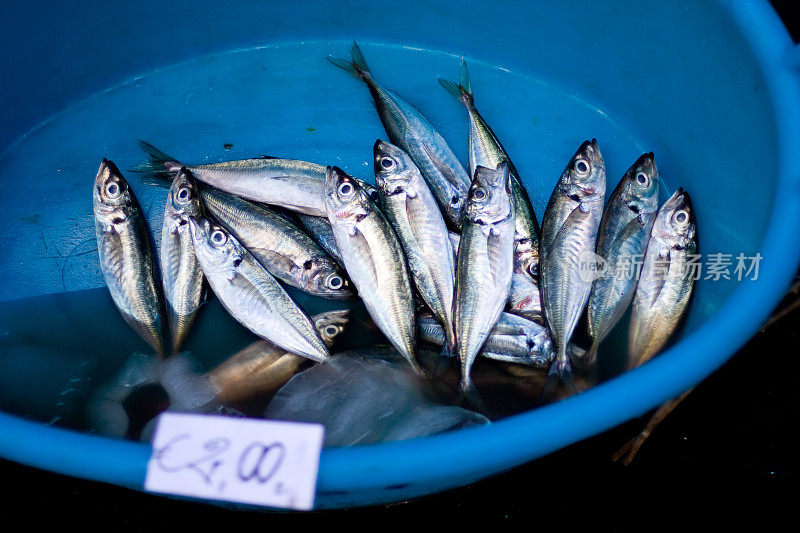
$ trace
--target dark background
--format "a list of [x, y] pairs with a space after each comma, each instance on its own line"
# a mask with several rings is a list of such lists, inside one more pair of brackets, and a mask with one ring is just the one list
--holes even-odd
[[[229, 511], [201, 503], [177, 501], [103, 484], [61, 476], [0, 460], [0, 482], [6, 489], [1, 508], [4, 524], [21, 523], [26, 529], [37, 526], [62, 527], [72, 526], [137, 531], [170, 527], [237, 530], [304, 524], [313, 527], [347, 526], [356, 523], [413, 522], [419, 526], [484, 522], [520, 525], [527, 528], [592, 529], [606, 531], [649, 530], [667, 527], [691, 530], [701, 524], [717, 528], [753, 522], [760, 529], [772, 524], [797, 523], [798, 464], [800, 409], [800, 349], [800, 310], [795, 310], [756, 336], [719, 370], [709, 377], [658, 427], [629, 468], [610, 461], [610, 455], [642, 428], [647, 418], [635, 420], [556, 453], [467, 487], [399, 504], [354, 510], [297, 514]], [[797, 0], [772, 0], [794, 38], [800, 39], [800, 11]], [[777, 309], [785, 308], [800, 295], [788, 296]]]

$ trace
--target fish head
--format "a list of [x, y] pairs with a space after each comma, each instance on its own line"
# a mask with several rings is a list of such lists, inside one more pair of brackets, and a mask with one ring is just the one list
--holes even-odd
[[653, 153], [642, 154], [624, 175], [622, 196], [624, 203], [635, 213], [643, 212], [654, 213], [658, 208], [659, 177]]
[[355, 179], [339, 168], [329, 166], [326, 170], [325, 199], [326, 210], [330, 220], [344, 220], [355, 223], [372, 211], [371, 203], [367, 194]]
[[347, 299], [355, 296], [351, 282], [347, 278], [336, 264], [326, 257], [318, 257], [305, 262], [302, 267], [306, 270], [308, 276], [307, 283], [311, 291], [315, 294], [323, 295], [329, 298], [334, 298]]
[[236, 239], [226, 230], [222, 227], [212, 223], [208, 218], [192, 216], [188, 218], [195, 253], [200, 261], [204, 271], [209, 270], [215, 272], [228, 272], [232, 275], [241, 262], [244, 254], [243, 249]]
[[321, 338], [329, 348], [333, 344], [335, 340], [344, 330], [349, 322], [349, 309], [335, 310], [324, 312], [314, 317], [314, 325]]
[[539, 269], [539, 252], [538, 243], [528, 239], [519, 239], [515, 241], [514, 256], [514, 262], [515, 268], [530, 276], [534, 279], [538, 279]]
[[652, 232], [654, 237], [674, 249], [688, 250], [693, 251], [696, 243], [696, 231], [695, 218], [690, 195], [680, 187], [662, 206], [656, 218]]
[[366, 182], [361, 180], [357, 180], [360, 186], [368, 198], [373, 202], [379, 202], [379, 195], [377, 189], [370, 184]]
[[513, 215], [513, 206], [511, 198], [510, 172], [508, 164], [504, 161], [495, 169], [478, 166], [475, 170], [474, 177], [468, 194], [465, 215], [472, 222], [484, 225], [492, 224], [506, 220]]
[[169, 191], [167, 205], [174, 215], [181, 218], [190, 216], [197, 217], [202, 215], [203, 211], [198, 189], [195, 181], [190, 171], [182, 167], [173, 180]]
[[562, 174], [559, 185], [563, 193], [573, 200], [580, 202], [598, 197], [603, 198], [605, 194], [605, 171], [603, 159], [596, 139], [584, 142], [573, 156]]
[[374, 162], [374, 168], [376, 183], [384, 195], [389, 196], [405, 192], [407, 185], [412, 178], [421, 175], [418, 169], [406, 152], [398, 147], [378, 139], [373, 146]]
[[556, 349], [552, 342], [548, 328], [535, 329], [535, 332], [527, 336], [526, 340], [528, 348], [529, 355], [534, 365], [541, 368], [547, 368], [552, 361], [556, 359]]
[[104, 158], [98, 170], [94, 185], [93, 198], [94, 209], [97, 216], [109, 219], [112, 224], [126, 221], [128, 217], [128, 211], [135, 203], [135, 198], [128, 184], [115, 164]]

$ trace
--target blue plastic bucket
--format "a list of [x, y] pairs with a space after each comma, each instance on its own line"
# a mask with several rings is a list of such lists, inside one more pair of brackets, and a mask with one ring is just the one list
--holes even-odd
[[[39, 402], [57, 401], [57, 394], [39, 388], [81, 355], [105, 346], [139, 342], [132, 332], [120, 330], [116, 313], [106, 300], [94, 307], [81, 299], [104, 294], [94, 251], [89, 188], [100, 159], [107, 156], [125, 170], [142, 161], [134, 140], [143, 138], [187, 160], [231, 159], [265, 153], [338, 164], [354, 174], [365, 175], [373, 141], [384, 135], [363, 85], [324, 62], [327, 55], [346, 55], [351, 41], [358, 40], [377, 79], [406, 97], [434, 122], [459, 155], [466, 155], [466, 119], [462, 108], [437, 86], [436, 77], [454, 78], [462, 55], [470, 65], [477, 104], [510, 151], [540, 214], [564, 163], [585, 138], [598, 137], [612, 182], [641, 152], [654, 150], [667, 190], [682, 186], [691, 192], [697, 211], [701, 251], [731, 255], [730, 279], [700, 279], [686, 324], [677, 342], [652, 362], [567, 400], [480, 427], [413, 441], [323, 450], [315, 506], [328, 508], [389, 502], [460, 486], [531, 460], [626, 421], [693, 386], [728, 359], [754, 333], [786, 289], [800, 256], [800, 176], [795, 155], [800, 142], [800, 57], [775, 13], [765, 1], [629, 2], [417, 2], [399, 2], [151, 2], [7, 4], [0, 26], [2, 39], [0, 99], [0, 233], [5, 250], [0, 262], [0, 361], [6, 388], [20, 393], [16, 414], [0, 414], [0, 455], [14, 461], [69, 475], [141, 489], [151, 448], [146, 444], [98, 437], [26, 419]], [[735, 268], [737, 255], [762, 258], [756, 278], [737, 281]], [[136, 189], [157, 229], [163, 192]], [[62, 359], [46, 356], [30, 346], [61, 346]], [[202, 339], [213, 346], [212, 332]]]

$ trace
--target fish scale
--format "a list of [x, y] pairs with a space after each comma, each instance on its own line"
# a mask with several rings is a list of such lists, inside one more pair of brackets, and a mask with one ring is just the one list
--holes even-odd
[[208, 219], [191, 217], [189, 221], [196, 253], [204, 273], [213, 291], [227, 311], [238, 321], [254, 333], [289, 351], [316, 361], [325, 360], [329, 355], [327, 349], [310, 320], [266, 269], [230, 234], [223, 227], [212, 225]]
[[460, 228], [467, 194], [471, 181], [469, 176], [446, 142], [427, 119], [411, 105], [396, 94], [383, 88], [375, 82], [358, 45], [353, 43], [350, 60], [328, 57], [330, 62], [365, 82], [370, 91], [380, 118], [391, 142], [404, 150], [416, 164], [437, 200], [449, 224], [455, 228]]
[[588, 273], [581, 271], [581, 255], [594, 253], [605, 193], [605, 170], [601, 154], [596, 140], [584, 142], [570, 160], [554, 188], [543, 218], [540, 254], [542, 258], [540, 279], [544, 314], [557, 350], [557, 358], [550, 372], [569, 384], [571, 380], [571, 365], [566, 349], [589, 297], [592, 282], [581, 279]]
[[496, 169], [478, 167], [470, 190], [457, 257], [455, 315], [456, 350], [462, 365], [460, 389], [469, 396], [475, 396], [470, 374], [473, 362], [504, 309], [510, 291], [513, 271], [514, 233], [514, 206], [511, 196], [508, 164], [504, 162]]
[[[328, 298], [351, 298], [353, 293], [345, 274], [314, 240], [287, 218], [262, 205], [255, 204], [227, 193], [205, 186], [200, 189], [207, 210], [268, 270], [281, 281], [311, 294]], [[336, 285], [331, 285], [335, 279]]]
[[416, 335], [415, 312], [410, 280], [404, 253], [396, 235], [389, 223], [371, 201], [356, 180], [337, 167], [328, 167], [326, 181], [326, 207], [333, 232], [348, 275], [356, 287], [360, 297], [376, 325], [416, 371], [421, 371], [416, 359]]
[[[164, 213], [160, 249], [160, 263], [167, 309], [167, 315], [172, 338], [172, 352], [177, 353], [191, 326], [203, 298], [203, 274], [196, 257], [188, 224], [188, 216], [195, 216], [201, 214], [202, 210], [193, 177], [187, 170], [182, 168], [175, 177], [169, 191]], [[179, 192], [186, 195], [184, 199], [179, 198]]]
[[[628, 345], [628, 367], [632, 368], [645, 362], [655, 355], [664, 347], [685, 313], [694, 288], [694, 280], [691, 269], [686, 267], [692, 254], [697, 252], [697, 244], [695, 216], [689, 193], [679, 188], [659, 210], [654, 221], [633, 300]], [[668, 261], [667, 273], [662, 273], [655, 265], [657, 260]], [[677, 217], [682, 214], [686, 219], [681, 223]]]
[[[375, 174], [382, 208], [396, 232], [404, 251], [413, 280], [422, 298], [443, 326], [447, 337], [446, 348], [450, 353], [454, 349], [453, 316], [453, 302], [455, 286], [455, 258], [451, 247], [448, 242], [448, 229], [437, 204], [418, 168], [407, 154], [398, 147], [378, 140], [373, 147]], [[443, 241], [448, 245], [442, 246]]]
[[[153, 264], [152, 244], [143, 213], [127, 182], [113, 162], [103, 159], [95, 179], [93, 194], [93, 206], [100, 267], [114, 302], [125, 320], [149, 344], [161, 355], [165, 355], [165, 344], [163, 339], [161, 315], [163, 304], [161, 294], [157, 286]], [[115, 195], [110, 195], [112, 185], [117, 187]]]

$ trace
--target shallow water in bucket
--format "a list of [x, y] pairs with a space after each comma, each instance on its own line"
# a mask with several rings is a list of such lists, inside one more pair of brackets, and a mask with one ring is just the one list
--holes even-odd
[[[268, 46], [200, 57], [139, 76], [75, 104], [37, 126], [0, 155], [0, 209], [4, 216], [0, 237], [6, 246], [0, 264], [5, 277], [0, 293], [0, 409], [45, 422], [82, 429], [86, 427], [84, 407], [93, 390], [114, 375], [134, 351], [148, 351], [143, 341], [125, 324], [111, 302], [98, 266], [90, 191], [101, 158], [114, 160], [131, 184], [147, 216], [157, 246], [167, 190], [143, 184], [140, 175], [128, 171], [146, 159], [136, 143], [140, 138], [190, 164], [268, 155], [334, 164], [371, 182], [371, 148], [375, 139], [386, 137], [364, 84], [324, 60], [329, 55], [348, 56], [349, 41]], [[614, 119], [615, 113], [552, 81], [467, 59], [477, 106], [511, 153], [540, 218], [556, 180], [583, 139], [598, 138], [606, 163], [609, 194], [629, 165], [643, 152], [657, 150], [633, 128]], [[386, 87], [395, 90], [428, 117], [466, 164], [467, 118], [464, 108], [438, 85], [435, 78], [457, 79], [460, 58], [447, 53], [404, 47], [361, 43], [375, 78]], [[207, 367], [213, 366], [255, 339], [213, 301], [202, 310], [185, 346]], [[723, 282], [698, 288], [691, 324], [709, 315], [735, 284]], [[354, 304], [290, 292], [309, 314]], [[624, 328], [619, 328], [604, 347], [609, 353], [623, 348]], [[351, 323], [348, 339], [361, 339], [368, 329], [358, 320]], [[677, 185], [667, 172], [662, 199]]]

